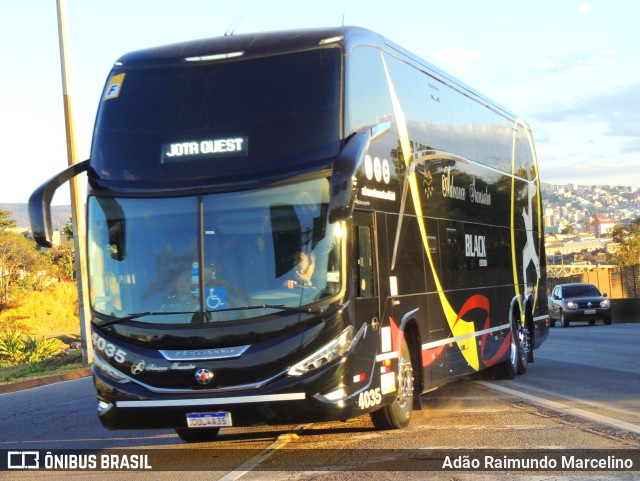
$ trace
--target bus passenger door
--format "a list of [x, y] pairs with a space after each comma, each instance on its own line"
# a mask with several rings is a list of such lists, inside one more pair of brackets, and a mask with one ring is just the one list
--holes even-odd
[[357, 330], [363, 322], [369, 324], [369, 328], [379, 326], [379, 302], [376, 260], [374, 217], [373, 213], [354, 212], [353, 219], [353, 231], [352, 235], [353, 243], [353, 254], [351, 270], [353, 274], [354, 300], [354, 307]]

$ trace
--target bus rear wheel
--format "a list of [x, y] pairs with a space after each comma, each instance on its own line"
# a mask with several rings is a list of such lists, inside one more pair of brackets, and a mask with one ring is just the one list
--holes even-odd
[[518, 344], [517, 349], [518, 358], [516, 374], [521, 375], [526, 373], [528, 366], [529, 360], [533, 358], [531, 348], [529, 330], [523, 327], [520, 323], [516, 323], [516, 334], [517, 338], [516, 340]]
[[219, 433], [220, 428], [202, 428], [192, 429], [184, 428], [180, 428], [175, 430], [180, 439], [188, 443], [204, 442], [213, 441]]
[[517, 324], [517, 321], [512, 320], [511, 327], [511, 334], [510, 339], [509, 354], [506, 360], [497, 365], [493, 366], [493, 372], [494, 378], [501, 379], [514, 379], [520, 369], [523, 374], [526, 369], [523, 363], [527, 361], [525, 356], [524, 360], [521, 353], [523, 349], [521, 340], [520, 331]]
[[407, 427], [410, 421], [411, 413], [413, 408], [414, 386], [413, 368], [410, 353], [407, 342], [403, 339], [400, 353], [398, 361], [398, 389], [396, 398], [392, 403], [370, 413], [371, 420], [376, 428], [385, 430], [394, 429], [399, 429]]

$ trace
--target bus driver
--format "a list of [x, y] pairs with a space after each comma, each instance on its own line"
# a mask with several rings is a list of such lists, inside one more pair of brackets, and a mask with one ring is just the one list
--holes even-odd
[[295, 271], [295, 280], [287, 280], [285, 284], [287, 288], [292, 289], [296, 287], [305, 287], [307, 288], [312, 287], [311, 279], [314, 273], [316, 259], [314, 251], [310, 255], [300, 251], [296, 255], [296, 259], [297, 267]]

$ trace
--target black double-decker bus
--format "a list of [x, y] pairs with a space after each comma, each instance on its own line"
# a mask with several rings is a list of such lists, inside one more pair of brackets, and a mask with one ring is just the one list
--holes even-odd
[[173, 428], [186, 442], [213, 439], [221, 427], [347, 419], [369, 412], [376, 427], [388, 429], [407, 427], [412, 410], [420, 408], [420, 395], [454, 379], [489, 368], [508, 378], [524, 372], [548, 333], [540, 184], [531, 130], [522, 119], [376, 33], [351, 27], [228, 36], [132, 52], [116, 61], [99, 104], [90, 160], [74, 165], [38, 189], [29, 200], [34, 237], [42, 245], [50, 245], [49, 202], [57, 186], [83, 170], [88, 173], [87, 249], [95, 382], [100, 420], [108, 429]]

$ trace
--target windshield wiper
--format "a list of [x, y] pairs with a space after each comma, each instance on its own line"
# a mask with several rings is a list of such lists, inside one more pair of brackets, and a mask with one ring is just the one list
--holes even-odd
[[314, 308], [296, 307], [288, 306], [281, 304], [276, 305], [268, 304], [259, 304], [261, 305], [246, 306], [242, 306], [236, 307], [211, 310], [206, 311], [209, 313], [213, 313], [231, 311], [245, 310], [264, 309], [277, 309], [277, 310], [294, 312], [310, 314], [320, 314], [324, 312], [324, 310], [319, 308]]
[[[260, 305], [226, 308], [206, 311], [207, 314], [232, 311], [262, 309], [275, 309], [283, 311], [295, 312], [309, 314], [320, 314], [324, 312], [324, 310], [319, 308], [314, 308], [294, 307], [283, 305], [260, 304]], [[201, 311], [164, 311], [160, 312], [154, 311], [144, 311], [146, 312], [133, 313], [126, 316], [105, 321], [99, 323], [99, 327], [104, 327], [119, 323], [137, 319], [142, 317], [151, 316], [161, 316], [172, 315], [189, 314], [193, 315]]]
[[147, 312], [133, 313], [123, 317], [113, 319], [99, 323], [99, 327], [104, 327], [126, 321], [133, 320], [138, 318], [143, 317], [154, 315], [160, 316], [169, 315], [190, 314], [194, 314], [200, 311], [164, 311], [160, 312], [152, 311], [145, 311]]

